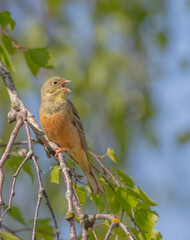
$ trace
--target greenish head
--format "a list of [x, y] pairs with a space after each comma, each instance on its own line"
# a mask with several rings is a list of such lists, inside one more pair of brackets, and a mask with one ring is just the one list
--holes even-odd
[[41, 101], [51, 101], [55, 102], [62, 99], [66, 99], [66, 93], [71, 91], [70, 89], [66, 88], [66, 84], [72, 81], [56, 76], [47, 80], [43, 85], [41, 89]]

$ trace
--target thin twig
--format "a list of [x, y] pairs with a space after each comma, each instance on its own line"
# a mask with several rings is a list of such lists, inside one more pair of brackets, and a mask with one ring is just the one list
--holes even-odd
[[15, 230], [10, 229], [10, 228], [5, 225], [1, 224], [3, 225], [1, 226], [9, 232], [15, 234], [21, 232], [27, 231], [31, 231], [32, 229], [29, 227], [19, 229]]
[[3, 213], [1, 219], [2, 217], [2, 221], [7, 212], [10, 211], [13, 197], [16, 197], [15, 192], [15, 186], [17, 178], [18, 175], [24, 164], [32, 157], [33, 154], [34, 153], [29, 151], [26, 156], [24, 160], [22, 162], [18, 168], [16, 172], [13, 176], [13, 180], [10, 196], [8, 206], [4, 212]]
[[5, 151], [2, 156], [1, 160], [0, 161], [0, 166], [3, 166], [6, 161], [10, 156], [10, 152], [14, 143], [15, 140], [19, 131], [23, 124], [23, 123], [22, 119], [19, 119], [17, 123], [10, 136], [10, 138]]
[[[13, 230], [6, 226], [2, 224], [2, 227], [7, 231], [11, 233], [15, 236], [18, 237], [17, 232], [14, 230]], [[19, 237], [19, 240], [21, 240], [23, 239]]]
[[116, 178], [115, 177], [108, 168], [106, 168], [102, 162], [100, 160], [98, 156], [94, 153], [90, 151], [88, 152], [95, 158], [105, 171], [107, 171], [112, 178], [116, 185], [119, 186], [120, 186], [120, 185]]
[[124, 215], [125, 212], [123, 208], [122, 211], [120, 219], [122, 222]]
[[[28, 141], [21, 141], [19, 142], [15, 142], [14, 141], [13, 146], [25, 145], [28, 145]], [[7, 143], [2, 143], [1, 145], [0, 143], [0, 148], [8, 146], [7, 145]], [[32, 143], [35, 144], [39, 144], [38, 141], [37, 143], [35, 139], [32, 139]]]
[[[132, 233], [117, 217], [118, 216], [116, 216], [112, 214], [97, 214], [93, 215], [89, 215], [89, 221], [93, 221], [94, 222], [95, 220], [106, 219], [112, 222], [114, 222], [118, 224], [118, 228], [119, 226], [126, 234], [129, 239], [130, 240], [136, 240], [135, 236]], [[116, 220], [118, 221], [115, 221]]]
[[88, 215], [84, 213], [84, 212], [82, 208], [79, 200], [75, 190], [74, 189], [73, 198], [73, 203], [77, 212], [78, 218], [79, 216], [80, 223], [82, 230], [82, 239], [84, 240], [88, 240], [90, 235], [88, 231], [88, 229], [93, 227], [94, 222], [90, 222], [88, 218]]
[[94, 230], [92, 229], [91, 229], [94, 236], [96, 240], [98, 240], [98, 238]]
[[104, 240], [108, 240], [112, 233], [113, 228], [117, 227], [116, 226], [116, 223], [114, 222], [112, 222], [108, 230], [104, 239]]
[[65, 219], [69, 222], [70, 228], [70, 239], [75, 240], [77, 240], [76, 230], [75, 226], [74, 217], [73, 200], [72, 202], [73, 194], [73, 190], [71, 178], [69, 174], [68, 168], [64, 159], [63, 153], [58, 153], [58, 158], [60, 167], [62, 171], [63, 176], [65, 180], [67, 190], [66, 191], [66, 197], [68, 204], [68, 210]]
[[55, 226], [56, 230], [56, 239], [59, 240], [59, 236], [60, 232], [56, 218], [52, 207], [47, 194], [46, 190], [44, 188], [43, 194], [46, 200], [46, 204], [48, 207], [52, 216]]
[[134, 236], [130, 230], [121, 222], [119, 222], [119, 227], [123, 228], [122, 229], [126, 234], [128, 236], [129, 240], [136, 240], [135, 236]]
[[42, 198], [43, 198], [43, 193], [44, 189], [41, 183], [41, 181], [40, 170], [36, 159], [33, 155], [32, 159], [36, 168], [38, 178], [39, 188], [38, 193], [38, 197], [36, 207], [33, 226], [32, 236], [32, 240], [36, 240], [37, 239], [36, 236], [36, 231], [37, 223], [39, 212], [39, 210]]
[[[10, 138], [7, 145], [5, 152], [4, 152], [0, 161], [0, 215], [2, 210], [2, 205], [4, 205], [4, 202], [2, 194], [4, 178], [4, 174], [3, 169], [4, 164], [6, 161], [10, 156], [10, 152], [17, 135], [19, 131], [23, 124], [23, 123], [22, 119], [19, 119], [11, 134]], [[2, 217], [1, 215], [0, 222], [0, 230], [1, 228], [2, 221]]]

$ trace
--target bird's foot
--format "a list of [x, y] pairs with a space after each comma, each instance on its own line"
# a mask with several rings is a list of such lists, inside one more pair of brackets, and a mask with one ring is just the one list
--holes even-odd
[[57, 159], [58, 153], [63, 152], [65, 152], [69, 150], [69, 148], [57, 148], [56, 151], [55, 155], [55, 159]]
[[44, 148], [46, 149], [47, 142], [50, 141], [46, 138], [44, 141]]

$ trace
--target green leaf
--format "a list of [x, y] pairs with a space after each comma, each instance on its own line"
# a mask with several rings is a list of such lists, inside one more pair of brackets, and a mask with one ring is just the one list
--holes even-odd
[[[16, 150], [11, 153], [11, 157], [8, 160], [5, 165], [6, 168], [9, 173], [13, 173], [14, 174], [20, 165], [21, 163], [24, 159], [25, 158], [20, 156], [16, 156], [17, 154], [17, 150]], [[31, 165], [31, 161], [29, 160], [23, 165], [22, 170], [24, 170], [31, 178], [32, 182], [34, 182], [34, 177]]]
[[34, 182], [34, 176], [31, 165], [31, 161], [30, 160], [28, 161], [23, 165], [22, 169], [31, 177], [32, 183]]
[[159, 231], [158, 231], [154, 229], [153, 228], [151, 235], [151, 239], [156, 240], [161, 240], [162, 238], [162, 236]]
[[12, 45], [12, 39], [10, 39], [10, 37], [4, 34], [3, 33], [2, 40], [2, 41], [7, 50], [10, 54], [12, 54], [16, 51], [15, 50]]
[[77, 185], [76, 190], [77, 195], [79, 199], [81, 205], [83, 209], [84, 210], [86, 199], [86, 191], [84, 187]]
[[[148, 240], [150, 239], [150, 237], [147, 239], [146, 239], [142, 233], [143, 232], [141, 232], [135, 228], [130, 228], [131, 232], [133, 233], [137, 240]], [[153, 239], [152, 239], [150, 240], [155, 240]]]
[[3, 11], [5, 12], [0, 12], [0, 25], [1, 25], [3, 29], [4, 29], [9, 23], [12, 30], [13, 30], [15, 26], [16, 23], [15, 22], [11, 17], [11, 13], [7, 11]]
[[13, 152], [12, 151], [11, 156], [6, 162], [5, 166], [8, 171], [12, 174], [14, 174], [20, 165], [21, 163], [24, 159], [24, 157], [18, 156], [14, 156], [16, 155], [16, 151], [15, 153]]
[[109, 148], [107, 150], [107, 154], [109, 157], [113, 162], [117, 163], [119, 160], [113, 149]]
[[35, 49], [30, 49], [28, 50], [28, 54], [29, 54], [34, 63], [41, 67], [47, 67], [48, 65], [47, 66], [48, 62], [49, 58], [50, 58], [48, 50], [45, 48], [37, 48]]
[[125, 172], [120, 170], [117, 170], [116, 172], [119, 179], [121, 183], [128, 187], [133, 188], [135, 187], [133, 186], [135, 186], [132, 178], [125, 174]]
[[51, 220], [52, 219], [47, 218], [45, 219], [39, 219], [37, 223], [37, 232], [38, 240], [54, 240], [54, 236], [53, 227], [49, 224]]
[[107, 203], [108, 201], [108, 195], [106, 194], [101, 194], [101, 196], [98, 194], [92, 194], [89, 186], [86, 186], [86, 188], [88, 191], [90, 198], [94, 203], [97, 207], [98, 208], [98, 212], [100, 213], [104, 211], [108, 205]]
[[[89, 231], [90, 235], [89, 240], [95, 240], [100, 239], [98, 240], [104, 239], [105, 236], [108, 230], [109, 224], [108, 226], [104, 224], [98, 226], [95, 226], [97, 227], [93, 229], [97, 237], [96, 239], [91, 229]], [[113, 240], [113, 238], [108, 238], [111, 240], [111, 239]], [[82, 240], [82, 238], [80, 239]]]
[[16, 236], [10, 233], [5, 232], [1, 232], [3, 233], [0, 233], [0, 237], [1, 236], [3, 240], [19, 240], [21, 239]]
[[139, 198], [145, 203], [151, 206], [157, 206], [158, 204], [153, 201], [153, 200], [149, 198], [145, 192], [143, 192], [139, 187], [137, 188], [136, 188], [135, 192], [139, 194]]
[[[8, 213], [8, 215], [12, 217], [14, 219], [26, 226], [27, 226], [27, 225], [23, 217], [19, 208], [15, 206], [11, 206], [11, 209]], [[4, 209], [8, 208], [7, 204], [6, 206], [5, 204]]]
[[26, 62], [33, 75], [36, 76], [39, 71], [40, 67], [32, 60], [30, 54], [28, 52], [24, 52], [26, 53], [24, 54]]
[[119, 238], [117, 239], [122, 240], [127, 240], [127, 238], [125, 232], [120, 228], [114, 228], [113, 232], [117, 235], [118, 235]]
[[5, 65], [10, 69], [14, 71], [15, 73], [15, 69], [11, 59], [8, 52], [7, 51], [3, 43], [0, 42], [0, 57]]
[[57, 164], [55, 167], [54, 165], [54, 167], [50, 174], [50, 178], [51, 182], [58, 184], [59, 184], [59, 168]]
[[139, 202], [135, 208], [134, 211], [134, 216], [136, 224], [137, 224], [142, 231], [149, 233], [151, 233], [154, 227], [157, 222], [158, 218], [158, 214], [156, 212], [151, 210], [146, 204], [142, 203]]
[[47, 68], [53, 68], [53, 67], [48, 65], [48, 61], [50, 57], [49, 54], [48, 50], [45, 48], [38, 48], [34, 49], [30, 49], [26, 52], [25, 53], [25, 58], [28, 66], [33, 74], [34, 75], [36, 76], [39, 71], [40, 67]]
[[138, 201], [136, 194], [134, 194], [131, 190], [124, 187], [116, 187], [115, 190], [117, 198], [117, 200], [120, 204], [122, 209], [124, 209], [127, 214], [131, 214], [131, 209], [132, 209], [137, 205]]
[[106, 185], [105, 187], [107, 195], [108, 195], [108, 202], [105, 202], [107, 211], [110, 211], [114, 214], [116, 214], [121, 211], [121, 206], [119, 201], [117, 197], [116, 196], [116, 195], [110, 187]]

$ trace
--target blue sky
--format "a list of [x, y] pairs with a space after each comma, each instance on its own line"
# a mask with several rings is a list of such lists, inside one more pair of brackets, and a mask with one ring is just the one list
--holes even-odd
[[[158, 146], [154, 147], [141, 136], [135, 139], [135, 143], [130, 152], [131, 173], [137, 182], [159, 205], [156, 209], [160, 215], [160, 218], [157, 225], [158, 230], [162, 233], [164, 239], [170, 240], [175, 239], [190, 239], [189, 224], [190, 206], [189, 208], [190, 194], [190, 147], [189, 142], [182, 145], [178, 144], [177, 137], [182, 134], [189, 131], [190, 127], [190, 71], [189, 67], [190, 59], [190, 9], [186, 0], [177, 0], [177, 1], [167, 0], [166, 21], [169, 34], [169, 44], [166, 51], [158, 51], [148, 46], [149, 50], [155, 53], [150, 52], [150, 71], [152, 99], [157, 110], [157, 113], [152, 123], [153, 128], [158, 138]], [[183, 68], [183, 61], [187, 66]], [[161, 71], [157, 74], [157, 68]]]

